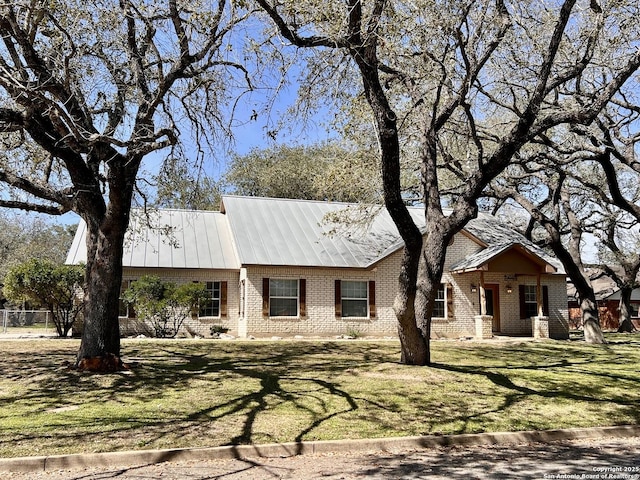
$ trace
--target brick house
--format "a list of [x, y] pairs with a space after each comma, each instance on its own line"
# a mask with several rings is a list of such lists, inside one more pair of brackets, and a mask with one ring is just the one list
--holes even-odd
[[[402, 242], [388, 213], [381, 207], [368, 208], [339, 203], [248, 197], [223, 196], [220, 211], [160, 210], [133, 214], [124, 256], [123, 289], [143, 274], [153, 274], [175, 282], [204, 281], [212, 297], [196, 317], [187, 322], [185, 330], [207, 335], [212, 324], [221, 325], [237, 336], [328, 336], [355, 332], [369, 336], [396, 336], [397, 323], [392, 307], [397, 287]], [[435, 307], [432, 330], [435, 337], [488, 337], [502, 335], [568, 338], [566, 277], [559, 263], [492, 216], [481, 214], [455, 236], [448, 248], [445, 270]], [[85, 227], [81, 222], [66, 263], [82, 262], [86, 257]], [[132, 312], [121, 308], [121, 329], [125, 334], [136, 322]], [[416, 225], [425, 227], [422, 208], [410, 208]]]
[[[597, 303], [599, 316], [600, 325], [603, 330], [615, 331], [619, 328], [620, 322], [620, 308], [621, 292], [613, 279], [606, 275], [602, 275], [600, 270], [587, 268], [586, 272], [589, 276], [592, 287], [594, 291]], [[578, 329], [582, 328], [582, 313], [580, 309], [576, 290], [570, 279], [568, 281], [568, 316], [570, 329]], [[630, 301], [630, 309], [631, 321], [636, 329], [640, 329], [640, 288], [633, 290]]]
[[[603, 329], [612, 330], [617, 330], [620, 324], [620, 311], [621, 291], [618, 289], [611, 293], [599, 296], [598, 301], [600, 323]], [[630, 301], [630, 311], [631, 321], [635, 329], [640, 329], [640, 289], [633, 289]]]

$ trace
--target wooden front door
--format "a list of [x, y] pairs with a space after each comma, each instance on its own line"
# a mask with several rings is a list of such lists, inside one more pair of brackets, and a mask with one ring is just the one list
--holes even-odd
[[492, 328], [492, 332], [499, 333], [501, 329], [500, 322], [500, 312], [499, 289], [499, 284], [485, 284], [485, 298], [486, 314], [493, 316]]

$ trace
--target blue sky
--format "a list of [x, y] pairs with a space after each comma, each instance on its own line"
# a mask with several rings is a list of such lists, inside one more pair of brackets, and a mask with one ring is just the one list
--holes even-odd
[[[328, 140], [336, 135], [324, 124], [330, 108], [322, 108], [306, 123], [294, 118], [286, 118], [291, 114], [287, 111], [295, 102], [298, 93], [294, 76], [298, 73], [293, 70], [289, 76], [290, 85], [281, 90], [273, 103], [268, 116], [264, 109], [268, 93], [253, 92], [242, 97], [236, 107], [232, 124], [233, 138], [230, 146], [218, 150], [215, 155], [205, 160], [205, 169], [208, 175], [217, 180], [225, 172], [227, 163], [233, 154], [245, 155], [253, 149], [268, 148], [275, 145], [292, 144], [311, 144]], [[149, 154], [143, 163], [140, 176], [156, 175], [169, 149]], [[68, 224], [79, 222], [79, 217], [74, 213], [69, 213], [60, 217], [52, 218], [54, 222]], [[192, 140], [188, 138], [188, 127], [184, 125], [181, 129], [184, 136], [181, 140], [186, 151], [196, 150]], [[283, 119], [285, 127], [279, 129], [275, 140], [266, 133]], [[259, 114], [254, 118], [254, 112]]]

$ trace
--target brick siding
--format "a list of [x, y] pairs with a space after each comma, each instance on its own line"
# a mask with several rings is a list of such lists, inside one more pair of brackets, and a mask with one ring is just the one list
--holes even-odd
[[[238, 292], [239, 272], [234, 270], [183, 269], [155, 268], [143, 268], [125, 267], [123, 273], [123, 281], [133, 281], [145, 275], [155, 275], [166, 281], [178, 284], [193, 282], [207, 282], [228, 281], [227, 298], [227, 317], [187, 318], [180, 329], [179, 336], [190, 336], [197, 335], [206, 337], [210, 336], [211, 325], [219, 325], [229, 330], [228, 334], [237, 335], [237, 324], [239, 303]], [[149, 331], [148, 326], [143, 324], [137, 319], [120, 318], [120, 328], [122, 336], [128, 336], [140, 334], [145, 334]]]
[[[280, 336], [329, 336], [356, 333], [366, 336], [397, 336], [397, 321], [392, 307], [397, 291], [401, 252], [395, 252], [370, 269], [257, 266], [248, 266], [237, 271], [231, 270], [125, 268], [123, 280], [134, 280], [145, 274], [159, 275], [166, 280], [178, 283], [197, 281], [228, 281], [227, 318], [190, 319], [183, 325], [183, 333], [198, 334], [208, 337], [211, 325], [216, 324], [228, 328], [231, 335], [244, 337], [249, 336], [263, 337]], [[482, 249], [475, 241], [463, 234], [458, 234], [448, 249], [442, 282], [451, 285], [453, 293], [453, 314], [445, 318], [433, 318], [432, 330], [435, 337], [475, 337], [475, 317], [480, 314], [479, 292], [471, 292], [471, 285], [480, 285], [480, 273], [450, 274], [449, 266]], [[515, 279], [502, 273], [484, 272], [484, 284], [497, 284], [499, 288], [500, 334], [532, 336], [531, 319], [520, 319], [518, 284], [536, 285], [536, 276], [521, 276]], [[306, 279], [306, 315], [293, 317], [264, 317], [262, 291], [264, 278], [283, 279]], [[335, 280], [375, 281], [376, 318], [338, 317], [335, 313]], [[564, 275], [543, 275], [541, 283], [549, 288], [549, 330], [551, 338], [564, 338], [568, 335], [566, 282]], [[136, 325], [131, 320], [121, 319], [121, 328], [126, 331], [125, 325]], [[512, 286], [512, 294], [507, 293], [506, 285]]]

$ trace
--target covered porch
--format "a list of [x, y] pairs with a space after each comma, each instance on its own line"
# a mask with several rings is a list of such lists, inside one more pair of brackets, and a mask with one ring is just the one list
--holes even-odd
[[490, 338], [496, 335], [519, 336], [531, 336], [535, 338], [549, 338], [549, 286], [546, 280], [553, 275], [558, 275], [558, 268], [534, 252], [518, 243], [510, 243], [487, 248], [452, 266], [451, 273], [456, 276], [465, 277], [462, 283], [470, 285], [468, 295], [474, 310], [475, 338]]

